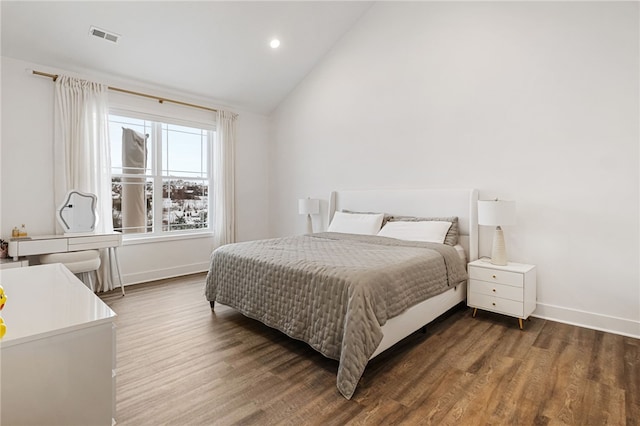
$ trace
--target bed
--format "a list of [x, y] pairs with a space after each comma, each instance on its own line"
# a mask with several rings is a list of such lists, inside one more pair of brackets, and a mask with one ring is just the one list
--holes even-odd
[[230, 306], [243, 314], [305, 342], [322, 354], [338, 361], [337, 388], [346, 399], [351, 398], [368, 361], [466, 299], [466, 262], [478, 258], [477, 191], [472, 189], [414, 189], [406, 190], [332, 191], [327, 212], [330, 223], [345, 212], [379, 212], [394, 217], [457, 217], [457, 245], [420, 241], [408, 241], [376, 235], [362, 235], [339, 232], [327, 232], [232, 244], [221, 247], [213, 251], [204, 294], [214, 310], [215, 302]]

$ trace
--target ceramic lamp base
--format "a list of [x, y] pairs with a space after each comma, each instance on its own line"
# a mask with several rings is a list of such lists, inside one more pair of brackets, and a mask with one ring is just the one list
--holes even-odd
[[307, 234], [312, 234], [313, 232], [313, 228], [312, 219], [310, 214], [307, 214]]
[[495, 265], [504, 266], [508, 265], [507, 259], [505, 242], [504, 238], [503, 231], [500, 226], [497, 226], [494, 234], [492, 250], [491, 257], [491, 263]]

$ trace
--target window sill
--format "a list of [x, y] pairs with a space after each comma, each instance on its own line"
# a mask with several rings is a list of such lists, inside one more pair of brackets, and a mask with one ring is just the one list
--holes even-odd
[[205, 238], [213, 238], [213, 232], [207, 232], [205, 233], [185, 233], [170, 235], [141, 236], [140, 237], [136, 236], [123, 236], [123, 246], [144, 244], [173, 241], [194, 239]]

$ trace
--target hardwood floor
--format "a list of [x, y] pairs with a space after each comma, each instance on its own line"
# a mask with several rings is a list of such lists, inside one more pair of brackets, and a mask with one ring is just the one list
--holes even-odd
[[515, 319], [480, 311], [474, 320], [469, 309], [460, 309], [428, 326], [426, 333], [415, 333], [370, 362], [351, 401], [344, 399], [335, 388], [337, 362], [325, 358], [307, 346], [221, 305], [212, 313], [203, 295], [204, 274], [128, 287], [126, 296], [122, 297], [117, 290], [101, 296], [117, 314], [117, 420], [119, 425], [224, 425], [231, 424], [340, 425], [417, 424], [456, 425], [640, 425], [640, 340], [533, 318], [521, 332]]

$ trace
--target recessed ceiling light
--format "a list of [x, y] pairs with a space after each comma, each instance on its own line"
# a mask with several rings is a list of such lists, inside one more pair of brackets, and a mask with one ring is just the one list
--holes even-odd
[[280, 45], [280, 40], [276, 39], [272, 39], [270, 42], [270, 47], [274, 49], [278, 48]]

